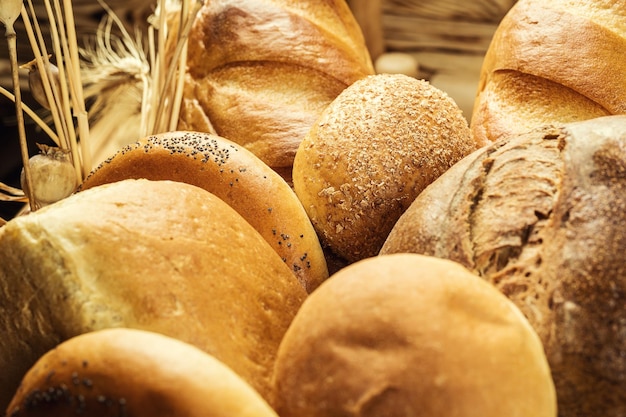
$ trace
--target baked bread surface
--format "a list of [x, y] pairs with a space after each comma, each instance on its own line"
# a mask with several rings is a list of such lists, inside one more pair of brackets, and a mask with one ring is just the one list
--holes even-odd
[[228, 204], [257, 230], [291, 270], [308, 292], [313, 291], [329, 274], [324, 254], [318, 237], [300, 201], [289, 184], [276, 172], [243, 146], [217, 135], [202, 132], [174, 131], [146, 137], [122, 148], [92, 171], [82, 183], [81, 190], [108, 183], [129, 179], [167, 180], [187, 183], [207, 190]]
[[413, 254], [395, 254], [369, 258], [352, 264], [336, 273], [307, 298], [281, 342], [273, 378], [276, 394], [272, 404], [281, 417], [416, 416], [519, 416], [556, 417], [556, 398], [550, 372], [540, 340], [518, 308], [495, 288], [455, 262]]
[[7, 410], [7, 417], [87, 415], [94, 417], [117, 416], [199, 416], [230, 417], [234, 415], [250, 417], [276, 417], [275, 413], [261, 396], [234, 372], [214, 357], [191, 345], [157, 333], [127, 328], [117, 328], [95, 331], [74, 337], [45, 353], [25, 375]]
[[601, 116], [626, 113], [626, 85], [623, 81], [626, 64], [618, 52], [626, 49], [626, 11], [622, 3], [609, 0], [592, 1], [552, 0], [520, 0], [511, 9], [499, 24], [485, 57], [471, 122], [473, 135], [482, 140], [494, 140], [513, 133], [523, 133], [526, 129], [550, 123], [565, 123], [586, 120]]
[[626, 244], [626, 116], [615, 115], [557, 126], [548, 126], [500, 140], [465, 158], [443, 175], [421, 194], [398, 221], [381, 250], [381, 254], [412, 252], [455, 260], [496, 286], [520, 308], [538, 333], [545, 348], [559, 397], [559, 413], [563, 416], [622, 416], [626, 411], [625, 381], [626, 363], [625, 303], [626, 279], [623, 256]]
[[270, 373], [279, 342], [306, 295], [305, 290], [281, 259], [255, 229], [222, 200], [202, 189], [188, 184], [170, 181], [126, 180], [86, 190], [29, 215], [16, 218], [0, 229], [0, 355], [0, 399], [3, 409], [24, 373], [43, 353], [68, 338], [94, 330], [115, 327], [128, 327], [153, 331], [187, 342], [211, 354], [231, 368], [263, 395], [268, 394]]
[[238, 0], [218, 0], [205, 3], [195, 21], [189, 37], [188, 68], [179, 126], [181, 130], [213, 131], [248, 148], [270, 166], [281, 172], [289, 172], [299, 143], [325, 107], [346, 87], [361, 78], [374, 73], [372, 62], [361, 31], [346, 2], [342, 0], [323, 1], [309, 0], [302, 1], [266, 0], [260, 1]]
[[471, 138], [467, 122], [456, 103], [444, 92], [432, 86], [426, 81], [399, 74], [377, 74], [356, 82], [346, 89], [329, 105], [301, 143], [294, 162], [293, 173], [294, 189], [308, 214], [323, 244], [327, 246], [338, 256], [352, 262], [377, 254], [387, 235], [401, 214], [424, 188], [456, 162], [479, 147]]

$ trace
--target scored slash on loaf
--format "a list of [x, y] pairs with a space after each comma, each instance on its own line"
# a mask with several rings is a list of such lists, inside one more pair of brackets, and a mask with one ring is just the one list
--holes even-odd
[[501, 21], [494, 35], [483, 62], [471, 123], [472, 135], [482, 140], [493, 140], [515, 133], [520, 133], [549, 123], [566, 123], [626, 112], [626, 86], [623, 75], [626, 71], [626, 61], [620, 51], [626, 50], [626, 32], [623, 23], [626, 18], [626, 9], [623, 2], [610, 0], [576, 1], [556, 0], [547, 2], [542, 0], [519, 0]]
[[251, 1], [206, 1], [199, 13], [189, 34], [188, 69], [178, 129], [206, 131], [212, 127], [216, 133], [245, 147], [274, 169], [289, 178], [294, 156], [301, 140], [322, 111], [342, 90], [357, 80], [375, 72], [361, 31], [345, 0], [320, 1], [316, 0], [302, 0], [290, 2], [271, 0]]

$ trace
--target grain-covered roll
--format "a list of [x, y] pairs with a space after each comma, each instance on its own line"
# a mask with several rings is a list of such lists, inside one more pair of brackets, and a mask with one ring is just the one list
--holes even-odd
[[305, 291], [291, 271], [255, 229], [221, 199], [198, 187], [172, 181], [125, 180], [86, 190], [25, 216], [16, 217], [0, 229], [0, 405], [4, 408], [23, 374], [43, 353], [68, 338], [94, 330], [115, 327], [128, 327], [153, 331], [185, 341], [211, 354], [230, 367], [264, 396], [268, 394], [270, 374], [279, 342], [306, 295]]
[[281, 343], [274, 373], [275, 397], [271, 402], [281, 417], [373, 417], [377, 416], [486, 417], [556, 417], [556, 401], [554, 387], [544, 352], [538, 336], [516, 306], [494, 287], [454, 262], [413, 254], [398, 254], [370, 258], [350, 265], [336, 273], [306, 299]]
[[328, 277], [328, 269], [319, 239], [301, 203], [291, 187], [282, 177], [244, 147], [217, 135], [199, 132], [177, 131], [148, 136], [122, 148], [92, 171], [82, 183], [81, 190], [108, 183], [128, 179], [169, 180], [183, 182], [203, 188], [225, 201], [250, 223], [270, 244], [309, 292], [313, 290]]
[[501, 140], [462, 160], [426, 189], [398, 221], [381, 250], [381, 254], [412, 252], [440, 257], [457, 261], [496, 286], [520, 308], [538, 333], [545, 347], [559, 398], [559, 414], [564, 417], [620, 417], [626, 415], [626, 274], [624, 260], [626, 243], [626, 116], [609, 116], [560, 126], [548, 126]]
[[191, 345], [160, 334], [136, 329], [117, 328], [96, 331], [73, 337], [44, 354], [25, 375], [6, 412], [7, 417], [87, 415], [93, 417], [118, 416], [137, 416], [164, 417], [168, 416], [227, 417], [237, 416], [248, 417], [277, 417], [275, 413], [264, 399], [247, 383], [228, 367], [214, 357]]
[[622, 2], [611, 0], [518, 0], [503, 18], [494, 34], [483, 63], [471, 121], [472, 134], [478, 139], [493, 141], [505, 136], [519, 133], [548, 124], [562, 124], [615, 114], [626, 114], [626, 85], [623, 81], [623, 75], [626, 70], [626, 62], [618, 52], [626, 49], [626, 9]]
[[337, 255], [351, 262], [377, 254], [387, 235], [402, 213], [425, 187], [457, 161], [474, 150], [480, 145], [471, 140], [467, 122], [458, 106], [447, 94], [424, 81], [400, 74], [379, 74], [368, 77], [353, 84], [345, 90], [328, 106], [302, 142], [295, 158], [293, 170], [293, 186], [323, 243]]
[[325, 107], [344, 89], [357, 80], [374, 73], [373, 65], [360, 28], [345, 0], [304, 0], [288, 2], [281, 0], [212, 0], [204, 3], [195, 20], [189, 36], [186, 83], [178, 128], [187, 130], [214, 131], [218, 134], [244, 146], [273, 168], [285, 175], [290, 174], [294, 156], [300, 142]]

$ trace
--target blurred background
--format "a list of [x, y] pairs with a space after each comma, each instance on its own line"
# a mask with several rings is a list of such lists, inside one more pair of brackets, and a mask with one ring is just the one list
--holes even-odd
[[[415, 72], [414, 76], [428, 80], [435, 86], [448, 93], [457, 102], [469, 122], [483, 57], [498, 23], [515, 2], [514, 0], [470, 0], [462, 2], [455, 0], [349, 0], [348, 3], [361, 27], [373, 60], [382, 68], [386, 58], [399, 53], [404, 57], [410, 57], [409, 64]], [[17, 132], [14, 102], [0, 95], [0, 182], [19, 188], [19, 177], [22, 166]], [[133, 27], [144, 27], [147, 18], [153, 11], [155, 0], [106, 0], [107, 4], [133, 33]], [[101, 5], [95, 0], [74, 0], [73, 4], [79, 43], [93, 36], [105, 13]], [[24, 64], [34, 59], [22, 22], [19, 18], [16, 24], [19, 63]], [[9, 91], [13, 91], [6, 41], [0, 41], [0, 85]], [[25, 115], [30, 155], [37, 153], [36, 142], [51, 144], [45, 134]], [[21, 89], [24, 102], [43, 116], [47, 113], [30, 97], [25, 69], [21, 71]], [[23, 204], [0, 201], [0, 218], [11, 219]], [[34, 6], [45, 36], [46, 31], [45, 8], [39, 0]], [[405, 61], [392, 60], [391, 68], [403, 66]], [[382, 72], [393, 72], [387, 69]]]

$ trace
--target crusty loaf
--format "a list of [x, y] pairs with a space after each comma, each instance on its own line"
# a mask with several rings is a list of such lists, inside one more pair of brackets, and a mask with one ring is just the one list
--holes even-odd
[[82, 190], [107, 183], [131, 178], [139, 179], [180, 181], [203, 188], [226, 202], [248, 221], [266, 240], [295, 274], [309, 293], [328, 277], [328, 271], [323, 251], [316, 233], [301, 203], [288, 183], [277, 173], [244, 147], [219, 136], [200, 132], [168, 132], [143, 138], [122, 148], [91, 172], [81, 185]]
[[490, 140], [550, 123], [565, 123], [589, 119], [601, 116], [626, 113], [626, 85], [623, 81], [623, 75], [626, 70], [626, 62], [617, 51], [626, 50], [626, 9], [621, 2], [609, 0], [519, 0], [499, 24], [485, 57], [471, 121], [472, 133], [476, 138]]
[[315, 0], [288, 1], [280, 0], [212, 0], [205, 3], [195, 21], [189, 37], [188, 62], [188, 73], [179, 125], [180, 130], [212, 131], [244, 146], [273, 168], [288, 176], [299, 143], [321, 112], [342, 90], [355, 81], [375, 71], [360, 28], [344, 0], [319, 1]]
[[484, 417], [556, 417], [556, 397], [547, 361], [539, 338], [516, 306], [493, 287], [458, 264], [447, 260], [413, 254], [397, 254], [369, 258], [350, 265], [335, 274], [308, 297], [297, 314], [280, 345], [273, 379], [276, 398], [271, 401], [280, 417], [375, 417], [379, 416]]
[[432, 86], [426, 81], [400, 74], [377, 74], [358, 81], [347, 88], [326, 108], [300, 145], [293, 165], [293, 185], [296, 192], [324, 244], [340, 257], [352, 262], [377, 254], [387, 235], [401, 214], [424, 188], [456, 162], [480, 146], [471, 140], [468, 124], [455, 102], [444, 92]]
[[28, 215], [15, 218], [0, 229], [0, 408], [4, 409], [24, 372], [46, 351], [68, 338], [93, 330], [114, 327], [128, 327], [154, 331], [183, 340], [211, 354], [230, 367], [264, 396], [268, 394], [270, 373], [279, 342], [307, 293], [291, 271], [258, 232], [225, 202], [199, 187], [171, 181], [126, 180], [85, 190]]
[[495, 285], [521, 309], [538, 333], [545, 347], [558, 393], [560, 415], [564, 417], [620, 417], [626, 414], [626, 274], [624, 266], [626, 240], [626, 116], [608, 116], [557, 127], [548, 126], [501, 140], [468, 156], [443, 175], [421, 194], [398, 221], [381, 250], [381, 254], [413, 252], [445, 258], [459, 262]]
[[173, 338], [147, 331], [127, 328], [116, 328], [91, 332], [71, 338], [43, 355], [24, 377], [7, 410], [6, 416], [17, 417], [38, 416], [59, 417], [71, 415], [84, 415], [93, 417], [120, 416], [168, 417], [174, 416], [207, 417], [276, 417], [276, 414], [259, 394], [227, 366], [202, 350]]

